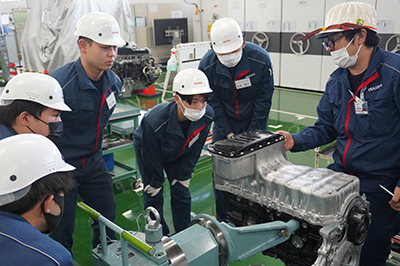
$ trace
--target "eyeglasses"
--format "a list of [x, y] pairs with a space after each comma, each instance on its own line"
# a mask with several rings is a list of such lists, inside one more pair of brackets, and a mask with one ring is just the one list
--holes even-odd
[[341, 38], [345, 36], [344, 34], [341, 35], [333, 39], [331, 39], [325, 38], [323, 42], [322, 43], [322, 44], [327, 51], [328, 51], [329, 48], [334, 49], [335, 45], [335, 42], [339, 40]]

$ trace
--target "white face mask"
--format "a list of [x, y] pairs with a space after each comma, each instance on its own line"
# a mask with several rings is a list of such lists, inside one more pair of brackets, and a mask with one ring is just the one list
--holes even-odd
[[241, 50], [237, 52], [224, 55], [217, 55], [218, 58], [221, 63], [225, 66], [229, 68], [235, 67], [239, 62], [241, 60], [242, 54], [242, 49], [239, 49]]
[[185, 107], [180, 97], [179, 98], [179, 99], [184, 110], [183, 111], [181, 107], [182, 114], [189, 120], [193, 122], [197, 121], [203, 117], [206, 111], [206, 106], [201, 110], [190, 109], [190, 108]]
[[335, 51], [331, 52], [331, 56], [334, 63], [340, 67], [345, 68], [351, 67], [354, 66], [358, 58], [358, 54], [362, 46], [362, 43], [360, 46], [357, 52], [354, 56], [349, 56], [347, 49], [349, 46], [353, 41], [355, 37], [353, 37], [353, 38], [346, 47], [340, 49]]

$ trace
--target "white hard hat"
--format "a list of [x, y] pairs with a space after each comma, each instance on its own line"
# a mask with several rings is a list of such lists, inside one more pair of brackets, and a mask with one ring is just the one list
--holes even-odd
[[120, 33], [120, 28], [118, 23], [116, 19], [112, 16], [108, 14], [99, 12], [93, 12], [87, 14], [80, 19], [77, 24], [74, 35], [88, 38], [100, 44], [114, 46], [122, 46], [127, 43], [121, 38]]
[[190, 95], [210, 93], [213, 91], [210, 88], [208, 80], [206, 75], [200, 70], [192, 68], [188, 68], [190, 69], [185, 69], [179, 72], [175, 77], [173, 83], [173, 92], [177, 92], [182, 95]]
[[210, 32], [210, 36], [211, 42], [213, 49], [216, 53], [223, 54], [232, 52], [236, 50], [243, 45], [243, 35], [239, 25], [234, 19], [230, 18], [221, 18], [213, 23]]
[[321, 38], [325, 37], [330, 34], [337, 32], [357, 29], [363, 27], [367, 28], [376, 32], [377, 30], [377, 14], [375, 8], [371, 5], [367, 3], [361, 2], [346, 2], [333, 6], [328, 12], [325, 19], [325, 25], [320, 32], [316, 33], [317, 38]]
[[0, 106], [8, 105], [15, 100], [25, 100], [35, 102], [47, 107], [62, 111], [72, 111], [64, 102], [63, 90], [56, 79], [48, 75], [36, 73], [23, 73], [12, 78], [6, 85], [0, 97]]
[[75, 168], [65, 162], [60, 152], [54, 143], [49, 139], [39, 134], [19, 134], [0, 140], [0, 206], [13, 202], [22, 198], [29, 192], [30, 185], [39, 179], [53, 173], [60, 172], [65, 172], [74, 170]]

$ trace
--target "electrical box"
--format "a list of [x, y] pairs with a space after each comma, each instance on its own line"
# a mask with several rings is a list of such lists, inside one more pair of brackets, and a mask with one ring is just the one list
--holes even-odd
[[184, 3], [172, 3], [168, 4], [158, 3], [149, 4], [143, 3], [141, 4], [130, 4], [133, 20], [135, 23], [134, 30], [135, 42], [137, 46], [142, 48], [146, 47], [151, 49], [156, 63], [166, 63], [170, 56], [170, 51], [173, 46], [172, 44], [155, 45], [153, 24], [153, 20], [156, 19], [187, 18], [188, 29], [187, 36], [187, 42], [193, 42], [193, 18], [194, 14], [192, 5], [188, 5]]

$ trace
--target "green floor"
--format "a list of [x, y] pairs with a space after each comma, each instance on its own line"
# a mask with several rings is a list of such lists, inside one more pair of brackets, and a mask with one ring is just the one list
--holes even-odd
[[[269, 123], [271, 131], [282, 130], [286, 130], [290, 132], [297, 132], [314, 123], [316, 119], [316, 106], [322, 94], [297, 91], [277, 88], [274, 94], [272, 108], [270, 115]], [[138, 231], [144, 231], [145, 220], [143, 216], [139, 216], [143, 211], [142, 194], [134, 192], [132, 188], [133, 181], [130, 178], [114, 183], [115, 194], [117, 205], [117, 215], [116, 224], [127, 230]], [[211, 176], [212, 170], [210, 157], [205, 156], [197, 165], [191, 181], [190, 189], [192, 197], [192, 211], [198, 214], [203, 213], [215, 215], [214, 197], [212, 191]], [[80, 210], [77, 210], [73, 252], [76, 266], [85, 266], [92, 265], [91, 244], [91, 237], [90, 218]], [[260, 254], [241, 262], [237, 262], [229, 265], [249, 265], [254, 264], [276, 266], [284, 264], [278, 260], [264, 256]], [[287, 153], [288, 160], [295, 164], [314, 166], [314, 151], [310, 151], [295, 154]], [[132, 165], [135, 161], [133, 148], [115, 153], [115, 160]], [[164, 211], [166, 220], [172, 230], [172, 218], [170, 214], [168, 181], [165, 185], [165, 206]], [[150, 99], [146, 98], [147, 102], [144, 105], [143, 101], [138, 102], [139, 98], [133, 95], [132, 99], [123, 100], [122, 103], [129, 104], [142, 108]], [[320, 167], [324, 167], [329, 163], [326, 161], [320, 161]], [[153, 102], [160, 102], [158, 98]]]

